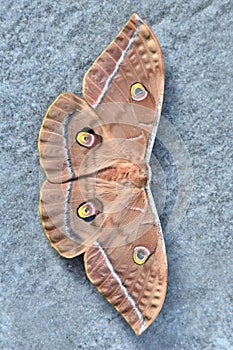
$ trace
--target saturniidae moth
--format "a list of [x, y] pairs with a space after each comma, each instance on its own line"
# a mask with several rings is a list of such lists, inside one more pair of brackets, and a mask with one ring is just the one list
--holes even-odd
[[121, 31], [97, 59], [85, 75], [83, 82], [83, 98], [71, 93], [64, 93], [57, 97], [48, 110], [43, 121], [39, 136], [39, 149], [40, 161], [47, 178], [41, 189], [39, 204], [40, 214], [44, 230], [52, 246], [64, 257], [71, 258], [84, 253], [85, 270], [89, 279], [106, 298], [122, 315], [138, 336], [154, 321], [161, 309], [165, 298], [167, 282], [167, 261], [163, 237], [159, 220], [150, 188], [151, 172], [149, 162], [160, 116], [164, 90], [164, 67], [161, 49], [155, 35], [137, 14], [133, 14]]

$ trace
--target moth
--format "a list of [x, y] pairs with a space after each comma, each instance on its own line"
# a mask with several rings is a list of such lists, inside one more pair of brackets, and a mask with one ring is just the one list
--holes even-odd
[[47, 178], [41, 189], [39, 203], [40, 215], [45, 233], [51, 244], [63, 257], [72, 258], [84, 253], [84, 261], [86, 273], [89, 279], [105, 297], [122, 315], [138, 336], [154, 321], [161, 309], [165, 298], [167, 283], [167, 262], [164, 242], [158, 215], [150, 188], [151, 172], [149, 162], [160, 116], [164, 91], [164, 66], [162, 54], [158, 41], [152, 31], [137, 14], [133, 14], [121, 31], [97, 59], [85, 75], [83, 82], [83, 98], [69, 92], [61, 94], [50, 106], [44, 118], [39, 135], [39, 152], [40, 162]]

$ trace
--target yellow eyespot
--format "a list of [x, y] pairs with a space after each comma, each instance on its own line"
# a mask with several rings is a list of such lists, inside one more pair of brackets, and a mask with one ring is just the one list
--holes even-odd
[[81, 204], [80, 205], [77, 209], [77, 215], [82, 219], [86, 221], [92, 221], [98, 213], [98, 212], [93, 203], [91, 202], [85, 202]]
[[94, 145], [95, 141], [95, 135], [87, 131], [81, 131], [77, 133], [76, 140], [80, 145], [85, 147], [90, 148]]
[[133, 255], [133, 259], [136, 264], [140, 265], [144, 264], [150, 255], [150, 251], [146, 248], [142, 246], [138, 246], [140, 247], [135, 247], [134, 250]]
[[148, 93], [144, 86], [140, 83], [136, 83], [132, 85], [130, 91], [132, 98], [132, 99], [136, 101], [140, 101], [146, 98]]

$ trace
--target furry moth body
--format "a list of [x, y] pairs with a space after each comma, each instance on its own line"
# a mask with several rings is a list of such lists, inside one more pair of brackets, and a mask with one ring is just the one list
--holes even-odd
[[150, 189], [150, 172], [149, 161], [161, 112], [164, 87], [164, 68], [162, 54], [158, 41], [152, 31], [135, 13], [112, 42], [97, 59], [85, 75], [83, 83], [83, 99], [72, 93], [65, 93], [59, 96], [48, 109], [42, 124], [39, 136], [39, 149], [40, 161], [47, 178], [40, 191], [39, 209], [44, 230], [52, 246], [64, 257], [71, 258], [84, 253], [85, 270], [89, 279], [114, 307], [118, 310], [133, 329], [138, 336], [154, 321], [162, 307], [165, 298], [167, 282], [167, 263], [164, 243], [158, 216]]

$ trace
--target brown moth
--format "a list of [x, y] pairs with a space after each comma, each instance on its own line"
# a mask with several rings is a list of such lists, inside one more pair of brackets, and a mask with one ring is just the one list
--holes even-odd
[[86, 272], [89, 279], [106, 298], [122, 315], [138, 336], [154, 321], [162, 307], [165, 298], [167, 282], [167, 260], [161, 227], [150, 188], [151, 173], [149, 162], [160, 116], [164, 90], [164, 67], [161, 49], [155, 35], [137, 14], [133, 14], [121, 31], [97, 59], [85, 75], [83, 83], [83, 98], [71, 93], [65, 93], [59, 96], [48, 109], [42, 124], [39, 136], [39, 148], [40, 162], [46, 174], [47, 179], [41, 189], [39, 205], [40, 214], [44, 230], [52, 246], [64, 257], [71, 258], [83, 253]]

